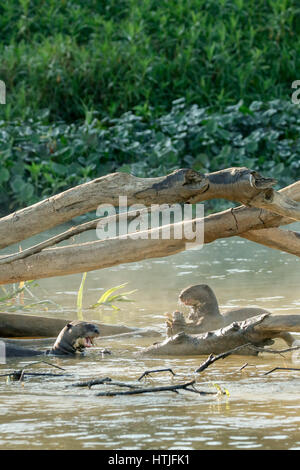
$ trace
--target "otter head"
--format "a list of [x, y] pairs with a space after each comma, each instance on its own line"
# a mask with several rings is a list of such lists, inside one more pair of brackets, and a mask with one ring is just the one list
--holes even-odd
[[180, 302], [192, 308], [192, 317], [196, 315], [196, 317], [194, 320], [198, 319], [204, 315], [220, 315], [218, 304], [216, 297], [212, 289], [208, 285], [202, 284], [204, 285], [194, 285], [189, 287], [185, 289], [180, 293], [179, 298]]
[[65, 326], [58, 336], [54, 345], [50, 352], [54, 354], [74, 354], [78, 351], [79, 352], [83, 351], [86, 348], [93, 346], [93, 339], [101, 334], [98, 326], [92, 323], [81, 321], [72, 321]]

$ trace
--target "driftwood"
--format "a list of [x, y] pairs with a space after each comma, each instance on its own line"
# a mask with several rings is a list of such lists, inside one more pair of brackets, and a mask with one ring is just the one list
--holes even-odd
[[[223, 359], [233, 354], [237, 354], [242, 351], [246, 347], [251, 349], [256, 352], [262, 352], [266, 353], [278, 354], [282, 355], [284, 353], [293, 351], [298, 350], [300, 346], [293, 347], [281, 350], [268, 349], [264, 348], [260, 348], [251, 344], [250, 342], [245, 344], [237, 347], [229, 351], [227, 351], [216, 356], [212, 354], [205, 360], [195, 372], [197, 373], [201, 372], [218, 360]], [[239, 370], [243, 370], [249, 363], [245, 363]], [[266, 375], [268, 374], [263, 374]]]
[[186, 202], [194, 203], [217, 198], [221, 198], [251, 206], [269, 210], [282, 216], [300, 220], [300, 205], [292, 194], [274, 191], [272, 187], [277, 181], [271, 178], [265, 178], [255, 171], [244, 168], [231, 168], [204, 175], [190, 169], [180, 169], [167, 176], [152, 178], [138, 178], [125, 173], [114, 173], [75, 187], [64, 192], [2, 218], [0, 222], [0, 249], [5, 247], [72, 219], [77, 216], [96, 209], [101, 204], [110, 204], [117, 206], [119, 202], [118, 195], [126, 195], [128, 205], [139, 203], [148, 206], [152, 204], [169, 204]]
[[152, 393], [169, 391], [173, 392], [178, 393], [178, 390], [182, 390], [200, 394], [201, 395], [218, 395], [214, 392], [209, 392], [197, 390], [194, 386], [196, 382], [195, 380], [182, 384], [165, 386], [152, 387], [144, 388], [137, 388], [132, 390], [124, 391], [116, 391], [98, 392], [95, 396], [111, 396], [135, 395], [139, 394]]
[[300, 332], [300, 315], [278, 315], [262, 314], [240, 322], [235, 322], [226, 327], [220, 329], [197, 335], [189, 335], [185, 333], [179, 333], [173, 337], [169, 338], [162, 342], [156, 343], [142, 351], [142, 355], [172, 355], [176, 356], [181, 355], [192, 355], [221, 354], [239, 347], [245, 344], [245, 348], [236, 351], [235, 353], [251, 355], [257, 355], [259, 350], [255, 350], [250, 346], [246, 346], [247, 343], [262, 348], [266, 345], [273, 343], [273, 338], [277, 338], [283, 331], [289, 331]]
[[298, 368], [292, 368], [280, 367], [276, 367], [274, 368], [269, 371], [265, 373], [264, 374], [264, 375], [268, 375], [273, 372], [277, 370], [281, 370], [296, 371], [300, 371], [300, 369]]
[[99, 220], [93, 220], [79, 225], [71, 228], [61, 233], [35, 245], [29, 248], [7, 256], [0, 257], [0, 265], [3, 264], [10, 263], [16, 260], [23, 259], [31, 255], [38, 253], [47, 248], [54, 245], [73, 237], [81, 233], [92, 230], [96, 230], [99, 226], [104, 225], [111, 221], [115, 221], [118, 222], [125, 218], [129, 222], [137, 217], [136, 211], [133, 216], [129, 213], [121, 213], [115, 216], [106, 217]]
[[194, 202], [215, 198], [223, 198], [248, 204], [251, 199], [259, 194], [262, 190], [269, 189], [277, 182], [270, 178], [263, 178], [257, 173], [246, 168], [223, 170], [212, 174], [204, 175], [189, 169], [180, 169], [169, 175], [156, 178], [138, 178], [125, 173], [114, 173], [94, 180], [71, 189], [0, 219], [0, 249], [17, 242], [67, 221], [77, 216], [96, 209], [101, 204], [111, 204], [115, 206], [119, 204], [119, 195], [127, 195], [127, 204], [141, 203], [145, 205], [169, 203]]
[[294, 231], [288, 230], [284, 230], [277, 228], [267, 228], [269, 229], [256, 230], [252, 230], [242, 234], [242, 237], [254, 242], [267, 246], [267, 247], [279, 250], [284, 251], [293, 255], [300, 257], [300, 233]]
[[[299, 256], [300, 236], [294, 232], [284, 233], [275, 227], [291, 223], [298, 218], [298, 202], [300, 198], [300, 181], [276, 193], [272, 188], [276, 180], [261, 177], [258, 173], [244, 168], [231, 168], [206, 175], [202, 175], [192, 170], [182, 169], [164, 177], [156, 178], [138, 178], [122, 173], [109, 175], [69, 190], [32, 206], [0, 219], [0, 247], [3, 247], [70, 219], [75, 216], [94, 209], [101, 203], [118, 204], [117, 195], [126, 195], [128, 204], [143, 203], [144, 205], [181, 202], [198, 202], [218, 197], [242, 203], [256, 208], [239, 207], [204, 217], [204, 243], [210, 243], [216, 239], [237, 235], [257, 241], [273, 248], [283, 249]], [[82, 272], [141, 260], [147, 258], [168, 256], [186, 249], [186, 243], [193, 243], [190, 239], [174, 237], [175, 229], [181, 229], [183, 234], [185, 226], [190, 226], [190, 221], [185, 221], [170, 225], [170, 239], [162, 239], [162, 228], [156, 228], [142, 233], [149, 238], [140, 238], [141, 233], [137, 233], [136, 238], [124, 236], [64, 247], [44, 248], [81, 231], [96, 227], [94, 221], [69, 231], [26, 251], [26, 253], [0, 257], [0, 284]], [[203, 220], [195, 219], [193, 223], [193, 230]], [[272, 232], [265, 232], [272, 226]], [[261, 208], [271, 208], [273, 212]]]
[[[162, 227], [147, 231], [147, 239], [124, 236], [76, 245], [46, 249], [25, 259], [17, 260], [2, 266], [0, 270], [0, 284], [10, 283], [28, 280], [76, 273], [109, 267], [123, 263], [136, 262], [146, 258], [163, 257], [175, 254], [186, 249], [186, 244], [194, 241], [184, 237], [180, 240], [173, 237], [173, 230], [180, 226], [184, 234], [184, 227], [189, 225], [190, 221], [185, 221], [175, 224], [170, 224], [171, 239], [162, 239]], [[217, 214], [213, 214], [204, 218], [204, 243], [210, 243], [218, 239], [237, 235], [242, 236], [251, 231], [293, 222], [293, 219], [286, 219], [268, 212], [242, 207], [238, 207]], [[296, 237], [293, 241], [294, 251], [299, 251], [300, 238]], [[194, 232], [196, 224], [203, 221], [196, 219], [192, 222]]]
[[[0, 313], [0, 337], [7, 338], [28, 337], [32, 338], [51, 337], [56, 337], [68, 322], [72, 320], [31, 315], [8, 313]], [[112, 335], [127, 334], [133, 334], [137, 333], [143, 335], [147, 335], [151, 334], [155, 335], [159, 335], [159, 333], [149, 330], [138, 328], [130, 327], [123, 325], [111, 325], [93, 321], [96, 324], [100, 327], [100, 337], [104, 337]]]

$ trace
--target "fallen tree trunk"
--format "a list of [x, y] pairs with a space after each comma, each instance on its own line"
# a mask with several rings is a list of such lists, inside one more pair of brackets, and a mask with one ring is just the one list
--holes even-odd
[[70, 228], [63, 232], [37, 244], [24, 250], [20, 251], [16, 253], [0, 257], [0, 265], [12, 262], [19, 259], [23, 259], [31, 255], [38, 253], [47, 248], [58, 244], [63, 241], [67, 240], [75, 236], [84, 232], [92, 230], [96, 230], [100, 226], [104, 226], [111, 221], [119, 222], [125, 219], [129, 222], [137, 217], [136, 210], [132, 216], [131, 213], [121, 213], [114, 216], [106, 217], [102, 218], [98, 220], [93, 220]]
[[[263, 314], [240, 322], [235, 322], [226, 327], [213, 331], [197, 335], [189, 335], [185, 333], [179, 333], [173, 337], [169, 338], [162, 342], [156, 343], [143, 350], [141, 355], [168, 355], [172, 356], [185, 355], [195, 355], [220, 354], [246, 344], [250, 343], [255, 346], [262, 347], [272, 343], [272, 338], [276, 338], [283, 331], [287, 331], [300, 332], [300, 315], [289, 315], [273, 316], [269, 314]], [[249, 347], [246, 346], [240, 350], [236, 351], [237, 354], [245, 354], [249, 355], [258, 354]]]
[[[88, 271], [141, 260], [147, 258], [168, 256], [186, 249], [186, 244], [195, 241], [183, 237], [179, 239], [170, 234], [169, 240], [163, 240], [161, 235], [166, 226], [144, 232], [137, 232], [136, 238], [125, 236], [65, 247], [43, 249], [46, 245], [50, 245], [68, 237], [73, 233], [95, 227], [96, 221], [85, 224], [80, 228], [71, 229], [69, 233], [63, 234], [27, 250], [25, 254], [18, 253], [0, 258], [0, 284], [12, 283], [21, 281]], [[136, 179], [130, 175], [125, 175], [125, 180], [118, 174], [110, 175], [101, 180], [104, 185], [104, 201], [115, 202], [116, 195], [111, 193], [118, 181], [120, 192], [124, 187], [124, 180], [131, 189], [128, 201], [140, 199], [148, 204], [154, 202], [186, 200], [190, 201], [220, 197], [238, 199], [250, 204], [252, 200], [258, 199], [272, 191], [271, 186], [275, 180], [262, 178], [260, 175], [245, 168], [229, 169], [203, 176], [191, 170], [179, 170], [166, 177], [151, 179]], [[283, 233], [279, 231], [265, 232], [266, 228], [290, 223], [295, 220], [264, 210], [241, 206], [204, 218], [204, 243], [210, 243], [216, 239], [238, 235], [260, 243], [298, 255], [299, 251], [299, 237], [296, 232]], [[4, 244], [9, 244], [22, 225], [25, 224], [23, 238], [27, 235], [28, 214], [33, 216], [33, 227], [39, 222], [39, 232], [43, 227], [45, 217], [48, 221], [48, 211], [46, 201], [43, 202], [0, 220], [0, 235], [5, 226], [8, 231]], [[56, 204], [57, 218], [50, 216], [51, 221], [61, 222], [60, 214], [67, 214], [66, 208], [74, 207], [71, 203], [75, 194], [81, 199], [85, 193], [86, 185], [81, 186], [54, 197], [61, 202], [61, 212]], [[300, 200], [300, 181], [280, 191], [288, 200]], [[190, 220], [169, 225], [171, 233], [180, 228], [183, 233]], [[192, 231], [202, 220], [196, 219], [192, 225]], [[73, 204], [77, 207], [88, 207], [82, 203]], [[105, 219], [99, 219], [98, 223], [105, 223]], [[88, 190], [95, 189], [92, 183]]]
[[128, 205], [139, 203], [148, 206], [152, 204], [168, 204], [188, 202], [194, 203], [217, 198], [222, 198], [244, 204], [267, 209], [271, 206], [271, 210], [284, 216], [295, 218], [299, 221], [299, 205], [293, 199], [292, 194], [277, 193], [271, 188], [277, 181], [271, 178], [264, 178], [257, 172], [244, 168], [230, 168], [220, 171], [203, 175], [193, 170], [187, 169], [180, 169], [167, 176], [155, 178], [138, 178], [125, 173], [113, 173], [78, 186], [0, 219], [0, 249], [70, 220], [76, 216], [95, 210], [101, 204], [111, 204], [116, 207], [119, 203], [119, 196], [126, 196]]
[[[170, 256], [186, 249], [186, 244], [196, 240], [185, 237], [186, 228], [192, 226], [192, 230], [195, 234], [197, 225], [203, 223], [203, 219], [196, 219], [192, 222], [185, 221], [170, 225], [170, 239], [162, 239], [162, 230], [165, 230], [166, 226], [134, 234], [103, 240], [68, 246], [45, 249], [39, 253], [31, 255], [24, 259], [16, 260], [1, 266], [0, 273], [0, 284], [4, 284], [48, 277], [64, 275], [106, 268], [124, 263], [134, 262], [149, 258]], [[255, 230], [283, 223], [291, 223], [293, 219], [286, 219], [268, 212], [263, 213], [259, 210], [242, 206], [219, 213], [210, 215], [204, 218], [204, 243], [210, 243], [220, 238], [242, 235], [250, 230]], [[174, 233], [180, 229], [183, 235], [181, 239], [174, 238]]]
[[254, 242], [265, 245], [267, 247], [283, 251], [299, 257], [300, 257], [300, 233], [295, 231], [287, 230], [282, 230], [278, 228], [267, 228], [269, 229], [256, 230], [252, 230], [242, 234], [242, 237]]
[[269, 189], [259, 194], [252, 199], [250, 203], [253, 207], [258, 207], [272, 211], [284, 217], [289, 217], [299, 221], [300, 219], [300, 203], [290, 198], [285, 195], [275, 191], [273, 189]]
[[[5, 338], [22, 338], [26, 337], [31, 338], [56, 337], [71, 319], [54, 318], [48, 317], [29, 315], [25, 314], [5, 313], [0, 313], [0, 337]], [[154, 334], [160, 335], [152, 331], [121, 325], [116, 325], [104, 324], [96, 321], [92, 321], [100, 327], [100, 337], [113, 335], [117, 335], [125, 333]]]

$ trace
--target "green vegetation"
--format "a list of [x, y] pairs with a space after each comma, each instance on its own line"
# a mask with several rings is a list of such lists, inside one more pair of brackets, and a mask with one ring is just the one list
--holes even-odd
[[[113, 304], [116, 302], [133, 302], [133, 300], [130, 300], [127, 296], [137, 291], [134, 290], [120, 294], [115, 294], [119, 289], [123, 289], [128, 283], [125, 283], [118, 286], [110, 288], [101, 295], [97, 302], [88, 308], [95, 310], [100, 308], [104, 306], [107, 306], [116, 310], [120, 310], [120, 308]], [[80, 286], [78, 291], [77, 298], [77, 318], [82, 321], [84, 319], [83, 314], [83, 291], [86, 280], [87, 274], [88, 273], [84, 272], [82, 278]]]
[[190, 167], [202, 172], [214, 171], [231, 166], [245, 166], [262, 171], [266, 175], [278, 178], [280, 185], [286, 185], [300, 177], [300, 117], [298, 107], [291, 103], [276, 101], [266, 103], [253, 102], [249, 108], [241, 103], [227, 107], [221, 112], [214, 112], [196, 105], [188, 106], [183, 99], [174, 102], [171, 111], [156, 119], [146, 119], [129, 112], [117, 119], [104, 122], [95, 119], [81, 124], [58, 123], [54, 125], [44, 124], [42, 120], [24, 124], [19, 121], [0, 123], [0, 200], [4, 211], [11, 210], [15, 207], [27, 205], [70, 187], [117, 170], [131, 173], [137, 176], [156, 176], [168, 173], [179, 167]]
[[49, 309], [45, 304], [53, 304], [57, 310], [57, 308], [61, 309], [61, 307], [50, 299], [42, 300], [39, 299], [36, 294], [33, 293], [33, 288], [38, 287], [38, 283], [34, 280], [24, 282], [23, 281], [18, 284], [13, 284], [7, 287], [1, 286], [0, 303], [0, 311], [8, 312], [23, 311], [25, 312], [32, 311], [36, 308], [46, 311]]
[[129, 171], [138, 176], [162, 175], [179, 167], [191, 167], [201, 171], [212, 171], [233, 165], [251, 167], [278, 178], [282, 185], [299, 178], [299, 106], [291, 103], [291, 85], [300, 69], [300, 9], [297, 0], [144, 0], [112, 0], [108, 2], [95, 0], [12, 0], [0, 4], [0, 79], [6, 83], [8, 104], [0, 106], [0, 209], [3, 214], [32, 203], [75, 185], [114, 171]]
[[99, 117], [116, 117], [136, 107], [143, 112], [154, 112], [160, 114], [169, 110], [172, 101], [185, 96], [187, 103], [217, 107], [236, 103], [242, 98], [247, 105], [254, 100], [286, 99], [290, 95], [291, 84], [300, 68], [300, 9], [297, 0], [114, 0], [107, 1], [90, 0], [9, 0], [0, 4], [0, 77], [7, 83], [8, 105], [1, 110], [6, 118], [17, 117], [25, 118], [42, 109], [49, 109], [51, 119], [62, 119], [68, 122], [84, 118], [87, 112], [97, 112]]

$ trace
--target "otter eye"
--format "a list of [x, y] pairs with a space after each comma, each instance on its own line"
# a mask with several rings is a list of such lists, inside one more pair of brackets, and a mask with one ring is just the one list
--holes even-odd
[[66, 326], [68, 329], [72, 327], [72, 324], [70, 323], [69, 322]]

